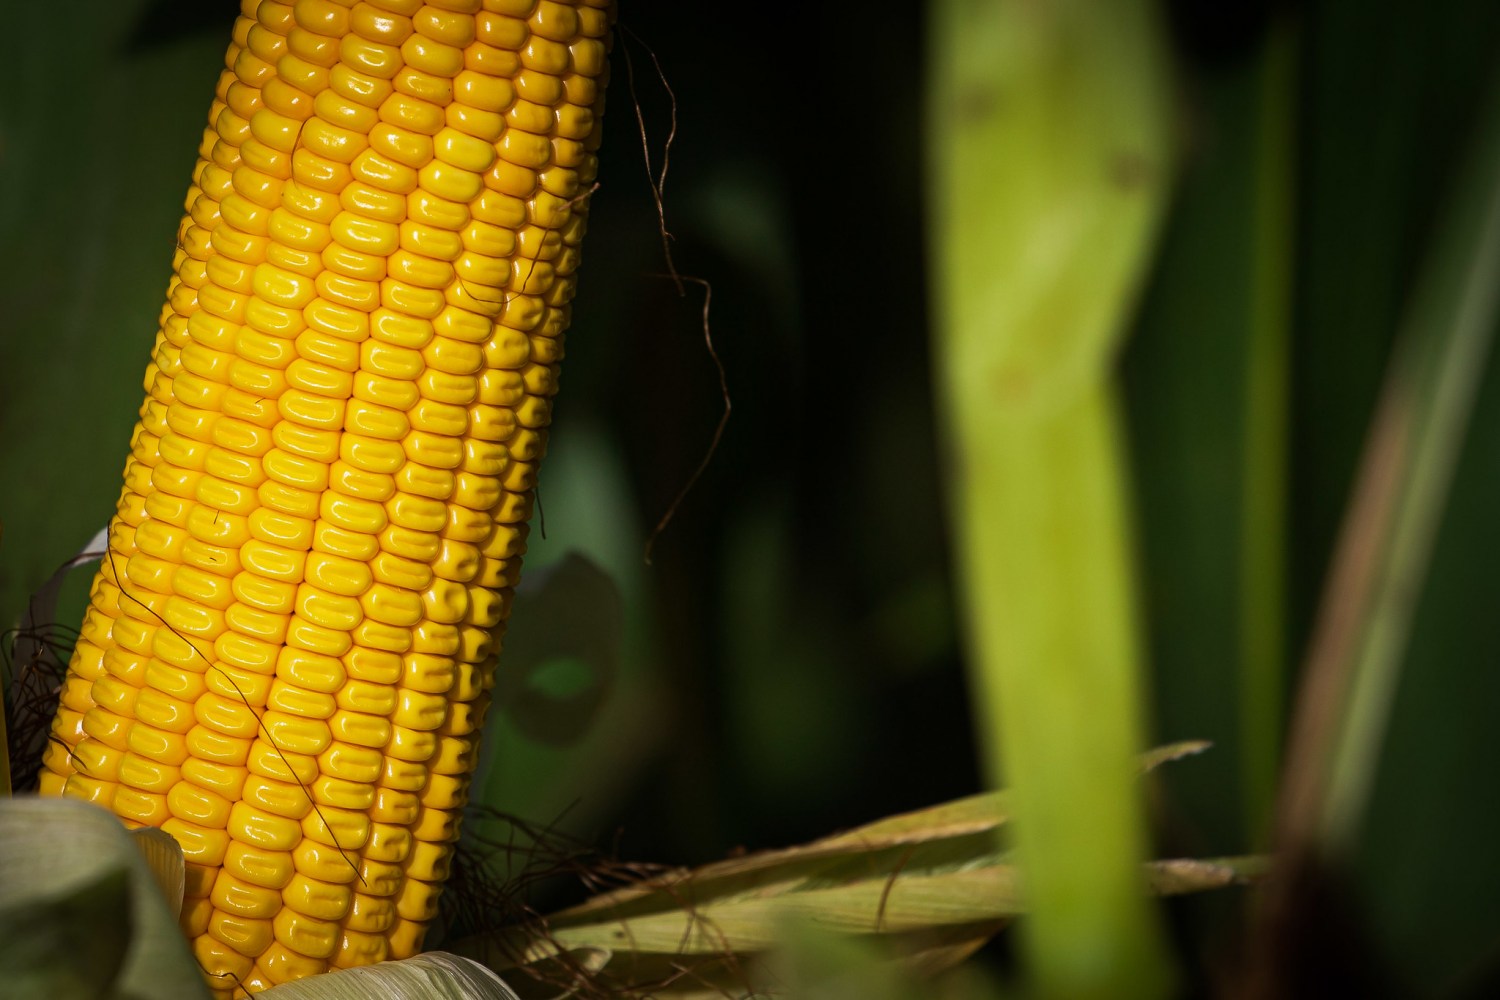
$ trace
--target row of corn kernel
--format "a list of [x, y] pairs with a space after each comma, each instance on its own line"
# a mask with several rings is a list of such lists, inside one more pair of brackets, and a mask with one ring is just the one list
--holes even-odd
[[[183, 914], [184, 928], [195, 937], [195, 951], [216, 986], [243, 980], [251, 965], [244, 953], [265, 951], [261, 922], [281, 910], [279, 892], [270, 887], [284, 851], [301, 836], [296, 822], [309, 812], [305, 767], [294, 781], [285, 737], [266, 718], [278, 648], [278, 619], [244, 570], [242, 553], [252, 538], [281, 539], [296, 528], [289, 519], [255, 506], [249, 493], [263, 478], [255, 459], [276, 420], [276, 387], [258, 372], [227, 363], [241, 314], [246, 273], [262, 259], [252, 237], [234, 223], [276, 194], [243, 181], [273, 154], [251, 127], [269, 92], [284, 84], [275, 70], [292, 27], [291, 7], [263, 2], [257, 9], [220, 124], [221, 133], [233, 128], [241, 153], [234, 161], [217, 160], [222, 222], [213, 235], [212, 287], [189, 330], [178, 396], [182, 439], [172, 451], [193, 509], [186, 524], [189, 541], [217, 545], [225, 556], [215, 570], [193, 578], [181, 570], [162, 582], [182, 600], [204, 612], [199, 638], [212, 642], [213, 665], [203, 673], [195, 715], [199, 723], [186, 736], [182, 783], [173, 789], [165, 827], [184, 845], [191, 873]], [[224, 910], [214, 910], [213, 897], [226, 901]], [[166, 545], [156, 555], [171, 556]]]
[[[107, 705], [92, 712], [95, 737], [77, 748], [87, 773], [71, 780], [72, 790], [111, 805], [131, 822], [170, 824], [163, 808], [171, 795], [179, 812], [195, 793], [191, 780], [222, 790], [241, 781], [233, 769], [206, 760], [184, 759], [180, 748], [160, 730], [137, 729], [128, 723], [136, 716], [134, 690], [148, 697], [159, 689], [191, 700], [201, 682], [201, 654], [163, 631], [158, 634], [153, 619], [166, 608], [132, 586], [126, 612], [144, 600], [152, 613], [115, 626], [109, 643], [82, 642], [75, 666], [96, 656], [102, 644], [111, 675], [104, 683]], [[187, 214], [180, 229], [174, 277], [162, 319], [162, 331], [147, 378], [148, 397], [132, 446], [132, 463], [118, 513], [125, 528], [139, 528], [147, 515], [154, 516], [144, 533], [161, 541], [165, 525], [185, 526], [188, 511], [183, 497], [152, 493], [150, 473], [159, 457], [160, 439], [172, 432], [166, 423], [166, 405], [176, 398], [171, 378], [182, 371], [178, 357], [187, 340], [183, 329], [198, 309], [198, 292], [211, 269], [211, 242], [231, 175], [240, 163], [240, 148], [268, 66], [245, 52], [252, 21], [240, 17], [210, 115], [211, 123], [187, 199]], [[96, 585], [96, 611], [119, 614], [114, 558], [133, 558], [133, 539], [123, 527], [114, 532], [113, 558]], [[174, 556], [215, 568], [225, 563], [225, 554], [202, 538], [176, 539]], [[175, 646], [176, 662], [151, 656], [167, 652], [158, 646]], [[186, 719], [182, 701], [170, 713]], [[150, 720], [163, 721], [158, 711]]]
[[[116, 505], [118, 519], [131, 529], [144, 520], [146, 500], [151, 492], [150, 474], [157, 461], [157, 442], [164, 429], [165, 404], [171, 399], [171, 374], [187, 317], [197, 309], [197, 288], [202, 282], [203, 266], [210, 253], [207, 241], [218, 221], [218, 199], [203, 189], [205, 171], [216, 154], [227, 163], [238, 158], [237, 144], [216, 129], [230, 87], [238, 81], [235, 69], [251, 26], [254, 0], [246, 0], [244, 13], [237, 20], [217, 87], [186, 201], [186, 213], [180, 226], [173, 273], [145, 381], [146, 395], [132, 439], [124, 486]], [[111, 647], [104, 635], [110, 618], [118, 612], [119, 589], [102, 574], [96, 578], [91, 594], [92, 606], [84, 627], [85, 634], [76, 646], [52, 730], [56, 739], [48, 747], [48, 766], [42, 776], [44, 791], [60, 792], [62, 780], [82, 766], [85, 773], [77, 784], [89, 787], [86, 796], [108, 807], [124, 748], [93, 742], [80, 760], [76, 753], [84, 738], [83, 717], [96, 706], [90, 689], [111, 666], [119, 679], [139, 675], [144, 666], [118, 654], [106, 661], [105, 650]]]
[[[421, 850], [433, 843], [447, 843], [456, 833], [452, 809], [461, 802], [455, 795], [461, 786], [427, 778], [424, 799], [429, 800], [441, 789], [440, 809], [432, 809], [421, 803], [424, 819], [412, 823], [415, 842], [409, 849], [399, 830], [390, 831], [385, 843], [390, 845], [388, 856], [397, 857], [409, 850], [402, 868], [420, 877], [404, 883], [394, 909], [399, 920], [390, 941], [399, 954], [414, 949], [422, 926], [432, 915], [431, 906], [436, 896], [434, 883], [441, 879], [446, 862], [446, 847], [437, 852]], [[354, 936], [373, 937], [367, 931], [388, 929], [392, 907], [357, 893], [347, 922], [358, 921], [365, 931], [346, 928], [345, 945]], [[393, 769], [389, 760], [380, 794], [384, 807], [399, 810], [404, 804], [398, 796], [414, 797], [411, 792], [400, 792], [395, 785], [403, 781], [418, 783], [423, 781], [421, 770], [402, 776], [399, 768]], [[461, 773], [468, 768], [463, 759], [468, 755], [462, 749], [453, 759], [453, 772]], [[474, 729], [475, 721], [462, 723], [459, 731], [467, 735]], [[409, 750], [422, 744], [416, 737], [404, 741]], [[443, 764], [441, 759], [432, 766], [436, 774], [443, 774]], [[402, 472], [422, 467], [408, 461]], [[392, 740], [392, 747], [403, 745], [403, 740]], [[449, 743], [460, 742], [446, 735], [443, 740]], [[412, 655], [429, 657], [433, 654], [420, 652]], [[432, 751], [427, 749], [418, 756], [429, 756]], [[371, 842], [382, 843], [377, 835]], [[444, 728], [452, 728], [451, 718]], [[367, 960], [384, 956], [377, 954]]]
[[[177, 823], [181, 828], [172, 831], [192, 850], [190, 856], [202, 858], [206, 844], [213, 845], [217, 839], [209, 830], [188, 826], [176, 815], [164, 820], [162, 813], [162, 805], [170, 805], [169, 811], [199, 819], [211, 828], [224, 825], [223, 817], [217, 824], [211, 814], [223, 811], [226, 800], [221, 797], [211, 798], [214, 793], [192, 784], [193, 777], [209, 789], [216, 788], [236, 797], [240, 793], [225, 785], [242, 784], [244, 779], [234, 768], [225, 769], [224, 764], [190, 757], [180, 771], [169, 762], [153, 761], [148, 757], [143, 761], [128, 759], [127, 784], [112, 796], [112, 804], [136, 821], [159, 823], [170, 828]], [[246, 21], [241, 21], [235, 35], [241, 51], [231, 50], [230, 62], [238, 72], [238, 79], [231, 80], [223, 96], [235, 105], [233, 109], [216, 105], [214, 119], [220, 134], [211, 154], [213, 162], [202, 164], [194, 177], [206, 183], [211, 179], [218, 182], [212, 190], [218, 197], [211, 200], [200, 194], [195, 198], [191, 195], [184, 244], [201, 247], [202, 242], [193, 240], [193, 227], [202, 222], [198, 235], [218, 227], [218, 202], [225, 198], [224, 189], [233, 169], [239, 165], [238, 141], [245, 139], [249, 118], [259, 104], [257, 84], [267, 81], [268, 64], [243, 51], [244, 36], [254, 32], [264, 33], [264, 27], [258, 25], [246, 31]], [[194, 675], [192, 668], [205, 669], [196, 650], [187, 649], [184, 662], [179, 663], [176, 678], [162, 681], [162, 662], [152, 660], [157, 688], [170, 687], [170, 692], [190, 699], [194, 693], [186, 689]], [[183, 286], [195, 290], [203, 284], [204, 272], [190, 276], [180, 274], [180, 282], [175, 282], [171, 302], [180, 306], [172, 311], [177, 319], [176, 331], [181, 333], [183, 320], [196, 310], [196, 294], [187, 299], [178, 294]], [[157, 377], [149, 384], [158, 403], [164, 405], [174, 398], [168, 393], [170, 374], [178, 369], [175, 358], [159, 355], [156, 359], [159, 370], [154, 373]], [[163, 494], [155, 499], [177, 508], [169, 511], [157, 502], [156, 519], [149, 527], [159, 529], [172, 524], [182, 527], [183, 499]], [[215, 749], [221, 758], [227, 745], [231, 754], [235, 753], [232, 741], [214, 740], [208, 732], [199, 733], [195, 730], [188, 739], [196, 736], [198, 744], [217, 743]], [[237, 685], [232, 676], [225, 674], [229, 689], [221, 692], [222, 696], [244, 699], [242, 688], [249, 682], [243, 676]], [[146, 578], [147, 589], [144, 593], [148, 604], [153, 593], [167, 594], [171, 588], [150, 589], [150, 575], [138, 571], [134, 576]], [[145, 753], [144, 740], [160, 734], [142, 729], [134, 733], [134, 742]], [[192, 899], [202, 887], [200, 879], [190, 883], [189, 918], [193, 915]], [[181, 753], [179, 748], [168, 746], [157, 757], [176, 757]], [[153, 448], [142, 448], [138, 452], [146, 465], [152, 455]], [[135, 684], [149, 686], [153, 677], [135, 677]], [[118, 704], [125, 716], [134, 715], [132, 705]], [[143, 653], [151, 647], [149, 641], [141, 642], [137, 636], [137, 645]], [[154, 721], [166, 724], [158, 710], [149, 717]], [[199, 386], [199, 395], [213, 391], [213, 386]], [[193, 865], [190, 871], [198, 875], [206, 870], [201, 866]], [[160, 544], [162, 534], [170, 535], [170, 529], [154, 532]], [[153, 625], [145, 625], [143, 635], [148, 636], [155, 630]], [[218, 530], [210, 533], [216, 541], [223, 540]], [[155, 692], [143, 687], [141, 692], [149, 698]], [[160, 793], [170, 791], [171, 800], [164, 800]], [[196, 537], [187, 541], [188, 548], [200, 540]], [[164, 426], [156, 426], [160, 434], [168, 433]], [[251, 400], [248, 405], [254, 410], [259, 401]], [[158, 406], [156, 415], [159, 423], [163, 413]], [[218, 667], [213, 676], [224, 673], [224, 667]], [[182, 716], [180, 702], [174, 706]], [[213, 522], [218, 522], [218, 512], [214, 512]], [[218, 170], [214, 178], [204, 176]], [[115, 655], [122, 647], [117, 647], [110, 652]], [[190, 765], [200, 765], [186, 773]], [[240, 725], [246, 724], [241, 712]], [[210, 773], [209, 769], [217, 769], [218, 774]], [[241, 113], [237, 121], [234, 111]], [[263, 704], [263, 696], [256, 701]], [[157, 555], [168, 555], [158, 550]], [[225, 564], [221, 557], [219, 567]]]
[[[253, 372], [278, 393], [278, 409], [292, 427], [262, 454], [273, 498], [296, 527], [312, 527], [313, 537], [282, 537], [254, 550], [246, 568], [260, 579], [261, 604], [293, 614], [276, 679], [267, 695], [269, 725], [277, 725], [281, 737], [275, 741], [300, 786], [309, 786], [318, 810], [302, 802], [302, 838], [288, 856], [280, 843], [240, 847], [217, 877], [196, 950], [210, 972], [233, 974], [248, 989], [324, 969], [334, 948], [344, 954], [347, 942], [338, 933], [343, 921], [369, 921], [372, 906], [358, 906], [358, 914], [348, 886], [356, 873], [363, 886], [382, 889], [391, 881], [366, 856], [368, 803], [359, 798], [382, 771], [383, 757], [374, 750], [392, 739], [376, 713], [390, 686], [357, 680], [359, 675], [387, 680], [389, 651], [353, 645], [328, 626], [329, 593], [298, 581], [311, 577], [340, 591], [337, 559], [370, 561], [371, 553], [344, 505], [308, 507], [307, 498], [359, 482], [352, 464], [338, 482], [325, 468], [336, 451], [335, 428], [319, 425], [318, 389], [338, 393], [342, 381], [334, 373], [350, 367], [349, 343], [358, 343], [362, 324], [349, 324], [349, 298], [357, 308], [361, 291], [356, 275], [337, 274], [322, 247], [307, 245], [307, 227], [295, 218], [298, 209], [315, 218], [335, 203], [331, 196], [348, 184], [338, 169], [297, 146], [319, 132], [308, 129], [309, 103], [287, 89], [267, 95], [268, 110], [254, 121], [271, 152], [254, 164], [242, 186], [281, 187], [270, 205], [283, 215], [267, 218], [249, 204], [235, 217], [246, 229], [254, 229], [267, 259], [258, 261], [245, 292], [252, 293], [235, 346], [241, 369]], [[317, 33], [302, 25], [292, 31], [306, 60], [298, 79], [313, 82], [309, 90], [330, 93], [321, 87], [327, 48], [300, 32]], [[350, 689], [350, 672], [356, 674], [355, 684], [330, 724], [321, 724], [331, 689]], [[288, 807], [299, 801], [284, 781], [275, 786]], [[333, 301], [308, 299], [308, 277]], [[328, 74], [346, 85], [367, 83], [350, 75]], [[252, 811], [241, 822], [266, 822]], [[294, 154], [289, 178], [285, 154]]]

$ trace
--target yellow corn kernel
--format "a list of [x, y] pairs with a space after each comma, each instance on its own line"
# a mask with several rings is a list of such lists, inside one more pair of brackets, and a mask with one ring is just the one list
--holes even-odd
[[283, 902], [280, 893], [240, 880], [222, 869], [215, 878], [210, 897], [216, 909], [232, 915], [255, 919], [264, 919], [272, 917], [281, 909]]
[[109, 544], [62, 690], [41, 788], [109, 806], [130, 823], [159, 826], [180, 841], [189, 866], [182, 925], [216, 995], [225, 998], [318, 972], [406, 956], [418, 950], [446, 878], [521, 555], [571, 300], [595, 163], [612, 9], [565, 0], [461, 2], [271, 0], [242, 4], [199, 152]]

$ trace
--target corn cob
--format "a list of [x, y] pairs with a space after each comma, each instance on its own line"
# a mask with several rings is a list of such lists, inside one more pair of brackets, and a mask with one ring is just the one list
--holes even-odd
[[181, 843], [189, 866], [182, 924], [217, 995], [235, 997], [303, 976], [417, 953], [447, 873], [513, 587], [518, 577], [595, 171], [612, 11], [609, 0], [243, 0], [205, 131], [109, 543], [64, 685], [41, 781], [42, 793], [75, 795], [113, 809], [127, 824], [161, 827]]

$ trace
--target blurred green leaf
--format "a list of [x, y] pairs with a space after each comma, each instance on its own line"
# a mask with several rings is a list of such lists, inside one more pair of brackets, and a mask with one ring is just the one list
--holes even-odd
[[587, 557], [571, 551], [558, 562], [531, 570], [517, 589], [511, 615], [526, 624], [507, 638], [503, 668], [497, 675], [493, 704], [523, 736], [542, 744], [565, 746], [576, 741], [590, 729], [617, 676], [623, 636], [623, 609], [620, 593], [610, 577]]
[[[114, 816], [96, 806], [72, 799], [19, 797], [0, 801], [0, 908], [6, 932], [0, 935], [0, 982], [37, 998], [88, 996], [89, 1000], [208, 999], [203, 978], [143, 851]], [[160, 843], [150, 849], [163, 852], [163, 867], [170, 870], [170, 852]]]
[[935, 351], [948, 430], [953, 532], [964, 584], [970, 667], [990, 780], [1013, 788], [1017, 851], [1036, 903], [1023, 930], [1030, 981], [1040, 995], [1079, 998], [1160, 995], [1169, 977], [1155, 916], [1139, 892], [1137, 864], [1146, 855], [1141, 803], [1127, 775], [1142, 738], [1132, 536], [1112, 363], [1149, 258], [1172, 172], [1168, 131], [1167, 61], [1153, 4], [949, 0], [932, 8], [930, 125]]
[[1481, 376], [1485, 368], [1500, 310], [1500, 76], [1493, 74], [1468, 155], [1451, 190], [1446, 211], [1425, 256], [1366, 447], [1361, 474], [1328, 584], [1299, 702], [1281, 818], [1285, 846], [1336, 856], [1349, 850], [1356, 841], [1377, 768], [1414, 613]]
[[1244, 784], [1245, 812], [1252, 842], [1260, 846], [1269, 838], [1283, 738], [1286, 690], [1287, 508], [1290, 499], [1288, 454], [1289, 443], [1294, 247], [1298, 28], [1285, 16], [1269, 32], [1255, 65], [1251, 247], [1246, 251], [1248, 300], [1244, 370], [1244, 435], [1239, 558], [1239, 630], [1240, 765]]
[[1286, 148], [1289, 37], [1268, 38], [1263, 29], [1235, 37], [1241, 47], [1182, 74], [1182, 171], [1133, 335], [1124, 347], [1123, 370], [1143, 568], [1140, 577], [1153, 685], [1151, 715], [1159, 735], [1202, 734], [1223, 751], [1196, 767], [1171, 774], [1171, 800], [1182, 804], [1173, 833], [1198, 850], [1249, 846], [1265, 789], [1254, 787], [1276, 763], [1285, 707], [1275, 692], [1285, 681], [1287, 638], [1276, 639], [1276, 613], [1287, 608], [1285, 568], [1287, 541], [1276, 537], [1277, 503], [1291, 502], [1290, 470], [1276, 452], [1285, 401], [1277, 402], [1280, 372], [1275, 340], [1287, 270], [1297, 267], [1296, 247], [1285, 246], [1286, 176], [1297, 164], [1297, 150]]
[[[26, 41], [0, 68], [0, 208], [0, 303], [5, 313], [0, 342], [0, 460], [11, 486], [0, 493], [0, 520], [7, 528], [0, 570], [0, 620], [8, 628], [18, 620], [26, 598], [109, 513], [125, 456], [172, 263], [175, 229], [235, 11], [232, 3], [194, 5], [218, 14], [198, 30], [143, 45], [139, 34], [155, 5], [141, 0], [92, 6], [87, 16], [68, 20], [55, 8], [24, 4], [9, 7], [7, 30]], [[86, 580], [60, 605], [64, 621], [79, 620]]]

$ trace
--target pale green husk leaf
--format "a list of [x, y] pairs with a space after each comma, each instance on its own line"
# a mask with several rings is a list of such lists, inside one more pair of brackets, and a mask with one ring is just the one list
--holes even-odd
[[[138, 844], [147, 844], [164, 873], [174, 868], [169, 848], [152, 837], [133, 838], [113, 815], [91, 804], [71, 799], [22, 797], [0, 801], [0, 983], [8, 1000], [140, 1000], [167, 996], [177, 1000], [207, 1000], [207, 989], [178, 926], [173, 906], [162, 896], [157, 877]], [[181, 872], [180, 850], [174, 867]]]
[[444, 952], [430, 952], [407, 959], [333, 972], [278, 986], [256, 995], [267, 1000], [450, 1000], [517, 1000], [516, 994], [494, 973], [474, 961]]

